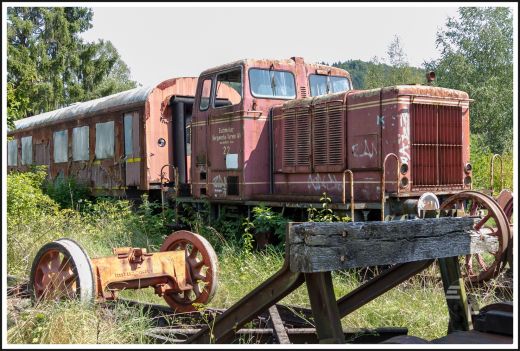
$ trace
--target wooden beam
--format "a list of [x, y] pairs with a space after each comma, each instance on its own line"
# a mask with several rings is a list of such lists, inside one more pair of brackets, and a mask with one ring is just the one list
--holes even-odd
[[454, 217], [419, 219], [403, 221], [365, 222], [346, 223], [342, 222], [327, 223], [321, 222], [310, 222], [291, 226], [288, 239], [290, 256], [290, 271], [308, 273], [329, 271], [359, 267], [393, 264], [438, 258], [458, 256], [492, 250], [496, 251], [498, 244], [497, 238], [490, 235], [484, 235], [473, 229], [479, 218], [467, 217], [460, 218]]

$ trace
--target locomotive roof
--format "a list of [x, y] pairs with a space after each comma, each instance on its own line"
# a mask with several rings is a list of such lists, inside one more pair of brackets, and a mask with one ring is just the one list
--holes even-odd
[[[202, 76], [219, 71], [230, 69], [239, 65], [251, 66], [258, 65], [263, 63], [268, 64], [272, 63], [286, 65], [294, 65], [296, 60], [290, 59], [242, 59], [236, 61], [217, 66], [205, 70], [199, 75]], [[336, 71], [341, 71], [346, 72], [347, 76], [350, 76], [349, 72], [346, 71], [340, 68], [316, 63], [304, 62], [307, 65], [322, 69], [332, 69]]]

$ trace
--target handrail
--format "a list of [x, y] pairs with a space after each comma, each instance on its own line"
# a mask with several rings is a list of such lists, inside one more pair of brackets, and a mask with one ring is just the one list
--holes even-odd
[[351, 170], [347, 169], [343, 172], [343, 194], [342, 201], [343, 199], [343, 204], [346, 204], [346, 187], [345, 183], [346, 177], [346, 173], [349, 173], [350, 181], [350, 198], [351, 204], [350, 202], [351, 216], [351, 221], [354, 222], [354, 180], [353, 173]]
[[381, 187], [381, 221], [384, 221], [384, 213], [385, 197], [386, 175], [385, 168], [387, 159], [391, 156], [395, 157], [395, 158], [397, 162], [397, 195], [399, 195], [399, 181], [400, 161], [399, 157], [395, 154], [394, 153], [390, 153], [385, 156], [385, 157], [382, 168]]
[[174, 181], [175, 185], [174, 189], [175, 195], [176, 197], [178, 194], [178, 182], [179, 178], [178, 174], [178, 170], [176, 166], [172, 164], [166, 164], [161, 167], [160, 174], [160, 183], [161, 197], [161, 201], [162, 213], [164, 214], [165, 207], [164, 188], [164, 173], [163, 171], [165, 167], [172, 167], [174, 171]]
[[501, 189], [503, 189], [503, 184], [504, 180], [503, 175], [503, 161], [502, 156], [498, 154], [494, 154], [491, 159], [490, 172], [490, 186], [491, 194], [495, 193], [494, 192], [494, 162], [495, 158], [499, 158], [500, 160], [500, 175], [501, 185]]

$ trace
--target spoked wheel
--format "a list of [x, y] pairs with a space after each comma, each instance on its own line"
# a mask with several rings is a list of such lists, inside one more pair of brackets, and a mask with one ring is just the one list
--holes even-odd
[[[503, 210], [508, 220], [510, 225], [512, 224], [513, 220], [512, 216], [513, 214], [513, 195], [511, 191], [507, 189], [503, 189], [496, 199], [497, 202]], [[513, 267], [513, 232], [511, 229], [507, 250], [507, 262], [511, 270]]]
[[43, 300], [56, 300], [77, 298], [84, 302], [93, 302], [95, 291], [93, 273], [90, 259], [84, 250], [74, 241], [70, 239], [59, 239], [43, 246], [38, 252], [33, 262], [31, 272], [29, 287], [32, 296], [36, 301]]
[[186, 282], [194, 288], [178, 293], [165, 294], [164, 297], [169, 306], [178, 312], [191, 312], [197, 309], [197, 304], [206, 304], [210, 302], [216, 291], [218, 284], [218, 276], [217, 274], [218, 262], [216, 254], [211, 245], [206, 239], [199, 235], [185, 230], [175, 232], [167, 237], [159, 251], [184, 250], [186, 255]]
[[458, 215], [466, 216], [481, 217], [473, 229], [495, 236], [498, 241], [498, 249], [495, 251], [469, 255], [465, 256], [465, 273], [466, 279], [473, 283], [477, 284], [496, 277], [504, 267], [505, 263], [507, 246], [510, 235], [510, 230], [508, 221], [504, 212], [495, 200], [488, 196], [479, 192], [473, 191], [465, 191], [448, 198], [441, 206], [440, 210], [458, 210]]

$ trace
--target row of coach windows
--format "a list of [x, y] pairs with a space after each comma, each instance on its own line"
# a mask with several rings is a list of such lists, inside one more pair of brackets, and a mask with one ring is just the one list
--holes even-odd
[[[114, 121], [102, 123], [96, 123], [96, 132], [95, 155], [96, 159], [102, 159], [109, 158], [114, 156]], [[72, 157], [73, 161], [85, 161], [89, 160], [90, 149], [89, 148], [89, 126], [76, 127], [72, 129]], [[53, 154], [55, 163], [68, 162], [68, 129], [53, 132]], [[33, 163], [32, 140], [32, 136], [27, 136], [20, 139], [22, 152], [20, 162], [21, 165], [28, 165]], [[125, 114], [124, 120], [125, 138], [125, 156], [132, 154], [132, 114]], [[17, 166], [18, 139], [8, 141], [8, 166]]]

